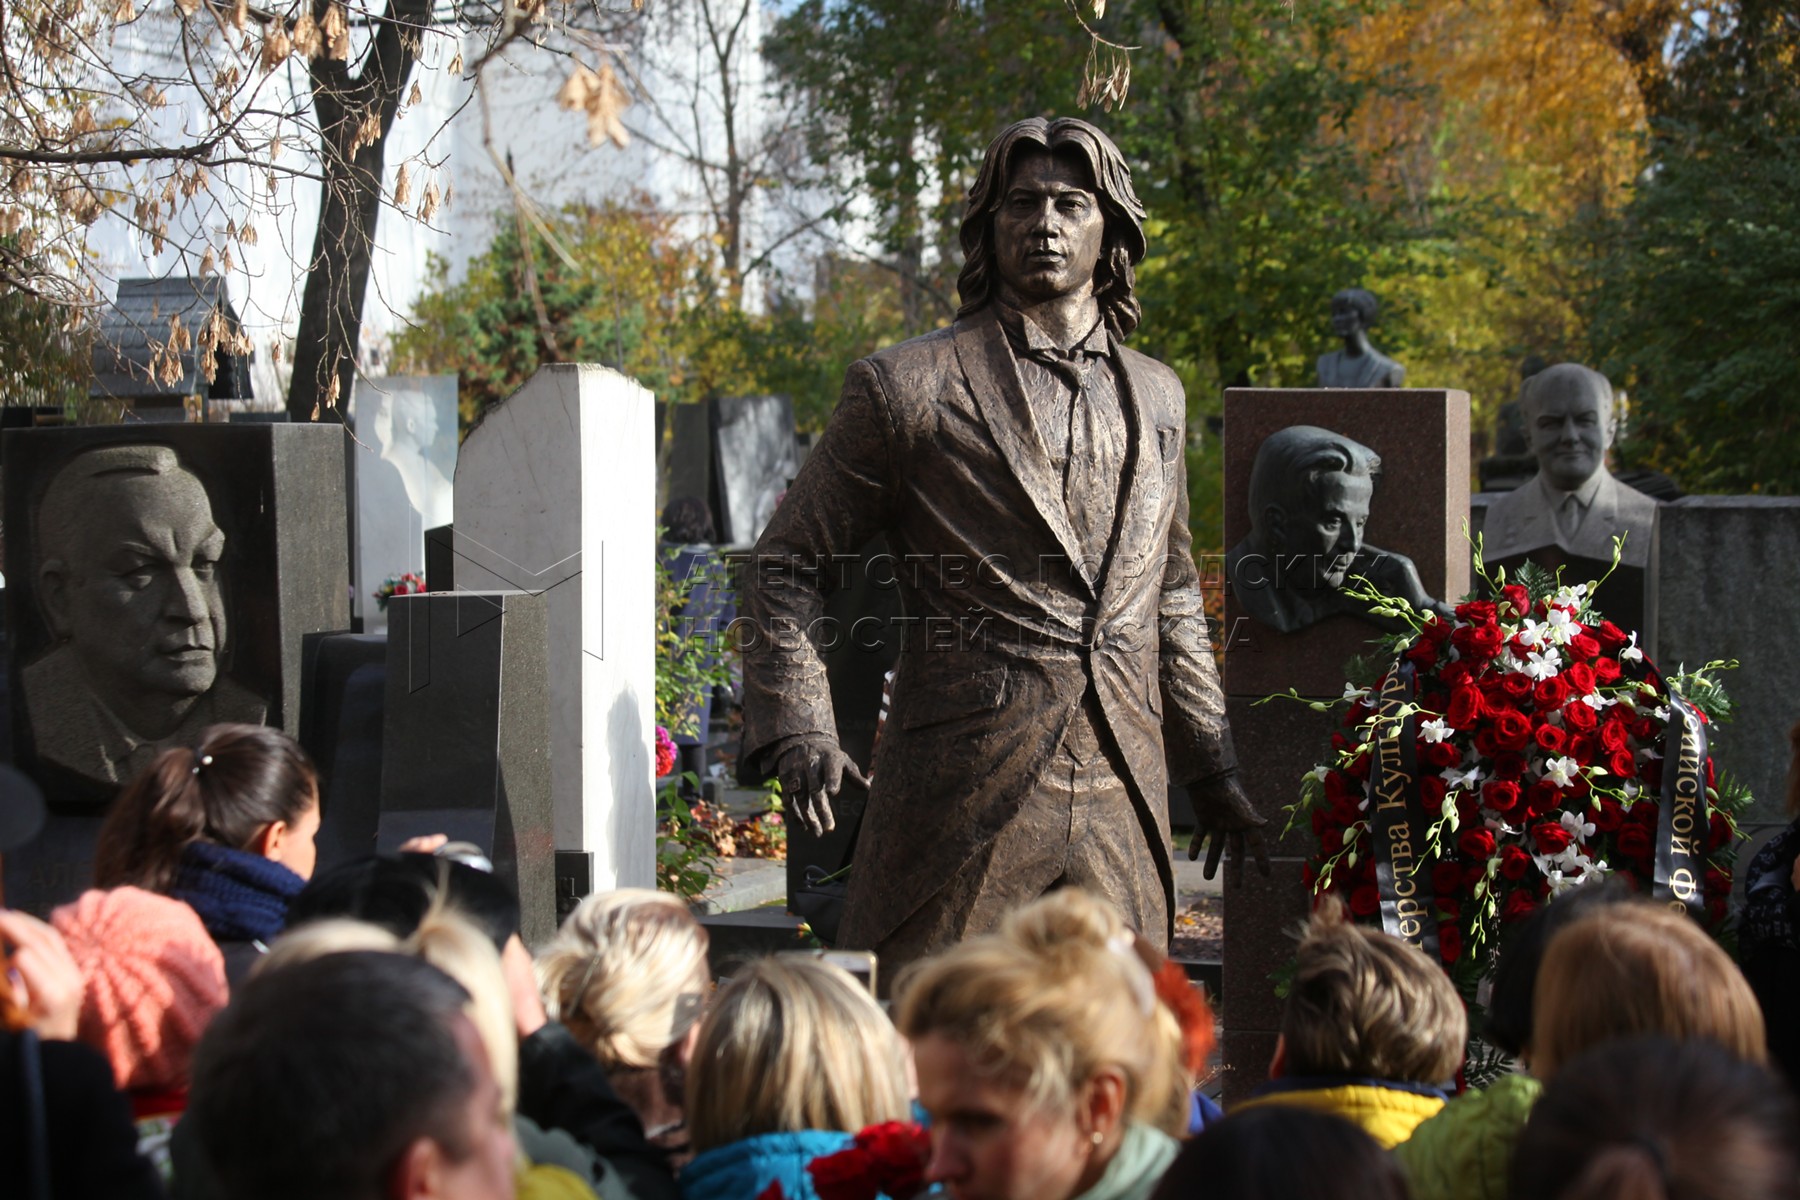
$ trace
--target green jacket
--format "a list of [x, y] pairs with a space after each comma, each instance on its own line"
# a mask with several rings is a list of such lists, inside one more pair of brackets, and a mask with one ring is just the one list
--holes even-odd
[[1504, 1200], [1508, 1190], [1508, 1166], [1515, 1141], [1543, 1089], [1541, 1083], [1525, 1073], [1501, 1077], [1483, 1091], [1472, 1090], [1448, 1103], [1439, 1114], [1419, 1125], [1411, 1138], [1395, 1147], [1394, 1154], [1409, 1177], [1412, 1200]]

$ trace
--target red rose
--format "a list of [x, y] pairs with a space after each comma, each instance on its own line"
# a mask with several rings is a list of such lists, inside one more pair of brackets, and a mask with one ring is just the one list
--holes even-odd
[[1502, 688], [1508, 696], [1516, 701], [1522, 701], [1531, 695], [1533, 688], [1533, 682], [1530, 676], [1518, 672], [1514, 672], [1500, 676]]
[[1609, 753], [1627, 749], [1629, 742], [1629, 734], [1625, 723], [1615, 720], [1609, 720], [1600, 726], [1598, 737], [1601, 746]]
[[1516, 711], [1506, 711], [1495, 715], [1493, 726], [1496, 744], [1499, 748], [1517, 751], [1524, 749], [1532, 733], [1531, 721], [1525, 715]]
[[821, 1200], [874, 1200], [879, 1194], [879, 1185], [872, 1177], [867, 1153], [858, 1147], [853, 1146], [844, 1150], [815, 1158], [807, 1164], [807, 1169], [813, 1180], [815, 1189]]
[[1528, 764], [1524, 755], [1515, 751], [1504, 751], [1492, 757], [1492, 773], [1495, 778], [1506, 780], [1516, 780], [1522, 777]]
[[1614, 683], [1621, 677], [1622, 671], [1618, 663], [1614, 659], [1601, 657], [1594, 660], [1592, 664], [1596, 683], [1600, 685], [1608, 685]]
[[1498, 742], [1497, 735], [1490, 725], [1477, 731], [1474, 738], [1474, 745], [1477, 753], [1483, 757], [1491, 759], [1500, 754], [1505, 752]]
[[1648, 829], [1653, 831], [1659, 822], [1659, 809], [1657, 804], [1646, 800], [1640, 797], [1639, 801], [1634, 803], [1629, 810], [1630, 818]]
[[1530, 890], [1521, 888], [1511, 893], [1501, 907], [1501, 920], [1508, 923], [1515, 922], [1529, 917], [1537, 910], [1538, 904]]
[[1468, 866], [1464, 869], [1463, 882], [1463, 889], [1471, 890], [1486, 877], [1486, 864]]
[[1610, 621], [1602, 621], [1599, 627], [1594, 631], [1598, 638], [1607, 649], [1616, 649], [1627, 644], [1630, 640], [1628, 634]]
[[1518, 783], [1510, 780], [1491, 780], [1483, 786], [1482, 797], [1487, 806], [1497, 813], [1503, 815], [1511, 813], [1517, 806], [1521, 797], [1521, 791]]
[[1552, 756], [1561, 756], [1566, 748], [1567, 736], [1562, 729], [1547, 724], [1538, 726], [1533, 732], [1533, 738], [1538, 746]]
[[1559, 853], [1568, 847], [1573, 839], [1570, 833], [1559, 823], [1544, 821], [1532, 828], [1532, 837], [1540, 853], [1548, 855]]
[[1613, 751], [1608, 755], [1607, 762], [1608, 769], [1612, 775], [1625, 779], [1633, 778], [1636, 774], [1634, 756], [1629, 750], [1622, 749]]
[[1600, 832], [1617, 832], [1624, 823], [1624, 810], [1620, 804], [1608, 797], [1601, 797], [1597, 806], [1590, 810], [1590, 818]]
[[1321, 854], [1325, 859], [1334, 856], [1343, 849], [1343, 831], [1335, 827], [1327, 827], [1320, 832], [1319, 837]]
[[1452, 691], [1445, 716], [1447, 723], [1455, 730], [1468, 730], [1476, 723], [1482, 711], [1481, 694], [1473, 687], [1457, 687]]
[[1581, 633], [1574, 636], [1569, 643], [1570, 656], [1578, 660], [1585, 661], [1597, 658], [1601, 652], [1601, 645], [1598, 640], [1586, 633]]
[[1599, 745], [1594, 734], [1576, 733], [1569, 736], [1566, 746], [1567, 755], [1574, 758], [1581, 767], [1591, 766]]
[[1453, 922], [1460, 919], [1462, 905], [1460, 900], [1452, 897], [1439, 896], [1436, 901], [1439, 912], [1443, 919]]
[[1428, 613], [1422, 628], [1422, 635], [1441, 647], [1451, 636], [1453, 629], [1451, 622], [1445, 620], [1433, 613]]
[[1707, 868], [1703, 876], [1703, 891], [1706, 896], [1711, 897], [1727, 895], [1732, 890], [1732, 876], [1725, 871], [1715, 868]]
[[1369, 777], [1371, 766], [1370, 755], [1366, 749], [1357, 753], [1343, 768], [1344, 773], [1352, 778], [1366, 782]]
[[1706, 902], [1707, 923], [1711, 926], [1716, 926], [1725, 920], [1729, 910], [1729, 903], [1726, 897], [1720, 896]]
[[1423, 805], [1427, 813], [1434, 813], [1440, 810], [1445, 796], [1448, 791], [1448, 786], [1440, 776], [1427, 774], [1422, 776], [1418, 781]]
[[1372, 885], [1363, 885], [1354, 889], [1351, 894], [1349, 904], [1352, 913], [1358, 916], [1368, 916], [1378, 912], [1380, 899], [1378, 889]]
[[1534, 702], [1539, 711], [1547, 713], [1561, 708], [1569, 696], [1569, 684], [1559, 676], [1552, 676], [1538, 682], [1533, 691]]
[[1462, 760], [1462, 751], [1450, 742], [1430, 742], [1420, 741], [1417, 746], [1417, 755], [1419, 762], [1429, 767], [1439, 769], [1457, 766]]
[[1660, 725], [1648, 716], [1640, 716], [1625, 722], [1626, 726], [1631, 736], [1641, 742], [1648, 742], [1659, 737], [1662, 731]]
[[1569, 704], [1561, 711], [1565, 727], [1578, 732], [1591, 733], [1598, 727], [1598, 716], [1595, 709], [1585, 703], [1578, 702]]
[[1499, 872], [1507, 880], [1516, 882], [1524, 878], [1533, 865], [1530, 855], [1518, 845], [1510, 844], [1502, 848]]
[[1565, 681], [1570, 691], [1577, 695], [1586, 695], [1592, 693], [1596, 682], [1594, 669], [1587, 664], [1578, 662], [1566, 667], [1557, 678]]
[[1452, 896], [1461, 889], [1462, 868], [1451, 862], [1440, 862], [1433, 868], [1432, 879], [1433, 893], [1440, 898]]
[[1492, 624], [1496, 622], [1498, 615], [1495, 603], [1488, 600], [1471, 600], [1457, 605], [1454, 610], [1457, 618], [1475, 624]]
[[1473, 662], [1484, 662], [1494, 657], [1504, 644], [1504, 636], [1497, 624], [1459, 626], [1452, 634], [1451, 642], [1463, 657]]
[[1439, 672], [1439, 681], [1447, 687], [1454, 687], [1468, 683], [1473, 673], [1468, 662], [1456, 661], [1443, 666]]
[[1462, 830], [1458, 839], [1458, 849], [1463, 855], [1484, 862], [1494, 854], [1496, 847], [1496, 841], [1492, 832], [1483, 827], [1470, 827]]
[[1709, 791], [1716, 788], [1716, 771], [1714, 761], [1711, 757], [1708, 757], [1705, 764], [1705, 786]]
[[1545, 779], [1540, 779], [1531, 784], [1526, 794], [1526, 810], [1531, 817], [1540, 817], [1560, 807], [1562, 803], [1562, 792], [1552, 781]]
[[1510, 615], [1516, 617], [1523, 617], [1529, 614], [1531, 608], [1529, 594], [1526, 588], [1521, 585], [1516, 584], [1507, 586], [1502, 589], [1503, 599], [1510, 611]]
[[1447, 964], [1453, 964], [1460, 958], [1462, 950], [1462, 936], [1459, 926], [1450, 922], [1441, 922], [1438, 927], [1438, 934], [1440, 957]]
[[1436, 665], [1438, 658], [1438, 646], [1426, 638], [1420, 638], [1404, 653], [1403, 657], [1417, 666], [1420, 671], [1430, 671]]
[[1652, 852], [1652, 840], [1650, 831], [1641, 824], [1633, 823], [1627, 825], [1618, 832], [1618, 846], [1620, 853], [1637, 860], [1648, 860]]

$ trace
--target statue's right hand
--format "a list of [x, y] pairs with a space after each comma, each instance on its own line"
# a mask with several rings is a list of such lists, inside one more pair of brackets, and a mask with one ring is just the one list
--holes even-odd
[[807, 736], [781, 752], [777, 765], [777, 775], [780, 780], [784, 802], [790, 811], [801, 819], [814, 836], [820, 836], [836, 827], [831, 802], [847, 777], [866, 789], [868, 781], [854, 763], [831, 738]]

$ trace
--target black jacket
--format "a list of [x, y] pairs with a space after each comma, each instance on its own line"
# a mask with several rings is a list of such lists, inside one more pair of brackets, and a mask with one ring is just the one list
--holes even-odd
[[[153, 1165], [137, 1154], [137, 1135], [128, 1101], [115, 1087], [110, 1066], [96, 1051], [78, 1043], [38, 1040], [34, 1034], [0, 1031], [0, 1194], [20, 1200], [160, 1200], [164, 1193]], [[34, 1134], [34, 1112], [43, 1113], [42, 1142]], [[41, 1082], [41, 1107], [29, 1080], [34, 1073]]]

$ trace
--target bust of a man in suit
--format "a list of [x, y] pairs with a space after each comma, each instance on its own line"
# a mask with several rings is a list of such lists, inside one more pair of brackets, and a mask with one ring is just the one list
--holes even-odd
[[1617, 481], [1606, 466], [1606, 454], [1616, 434], [1617, 420], [1614, 392], [1608, 380], [1598, 372], [1577, 364], [1559, 364], [1529, 378], [1520, 397], [1527, 437], [1539, 467], [1536, 477], [1492, 502], [1484, 526], [1484, 554], [1489, 563], [1555, 546], [1567, 555], [1610, 562], [1614, 536], [1626, 534], [1621, 561], [1626, 567], [1646, 567], [1657, 501]]
[[1399, 388], [1404, 386], [1405, 367], [1373, 348], [1368, 335], [1378, 316], [1378, 303], [1373, 293], [1361, 288], [1347, 288], [1333, 295], [1330, 306], [1330, 317], [1333, 334], [1343, 340], [1343, 348], [1323, 355], [1317, 360], [1318, 386], [1328, 388]]
[[1227, 555], [1227, 570], [1234, 595], [1253, 618], [1282, 633], [1294, 633], [1332, 615], [1349, 615], [1381, 625], [1365, 604], [1340, 590], [1352, 579], [1366, 580], [1376, 591], [1448, 617], [1451, 611], [1427, 593], [1410, 558], [1366, 544], [1363, 535], [1382, 461], [1372, 449], [1332, 431], [1312, 426], [1291, 426], [1266, 437], [1254, 458], [1250, 484], [1251, 533]]

